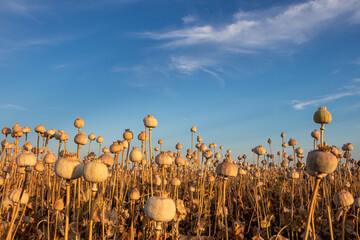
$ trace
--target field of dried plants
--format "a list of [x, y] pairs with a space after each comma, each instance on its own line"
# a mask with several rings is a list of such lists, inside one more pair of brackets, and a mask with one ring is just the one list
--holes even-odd
[[[154, 116], [149, 115], [143, 119], [144, 131], [136, 135], [126, 128], [121, 140], [114, 141], [110, 146], [103, 146], [104, 139], [92, 133], [88, 135], [82, 131], [85, 123], [81, 117], [76, 118], [74, 125], [78, 130], [77, 136], [70, 136], [62, 130], [47, 129], [42, 124], [32, 128], [16, 124], [2, 129], [0, 176], [0, 239], [138, 239], [237, 239], [359, 239], [358, 223], [360, 202], [359, 193], [360, 185], [359, 162], [351, 158], [352, 144], [347, 142], [342, 146], [330, 146], [324, 140], [325, 125], [331, 123], [332, 117], [326, 107], [319, 107], [313, 116], [314, 122], [319, 124], [320, 130], [309, 131], [309, 140], [315, 149], [305, 154], [295, 138], [286, 139], [285, 133], [281, 133], [282, 146], [272, 146], [272, 139], [268, 139], [268, 145], [253, 147], [251, 156], [233, 156], [230, 151], [214, 143], [208, 143], [199, 136], [195, 126], [189, 130], [188, 150], [182, 149], [182, 143], [177, 143], [174, 149], [162, 149], [163, 140], [152, 139], [152, 133], [159, 123]], [[28, 142], [28, 134], [37, 134], [37, 142]], [[77, 147], [77, 153], [72, 153], [67, 150], [70, 144]], [[80, 147], [86, 148], [88, 155], [80, 157]], [[55, 142], [56, 149], [49, 149], [49, 141]]]

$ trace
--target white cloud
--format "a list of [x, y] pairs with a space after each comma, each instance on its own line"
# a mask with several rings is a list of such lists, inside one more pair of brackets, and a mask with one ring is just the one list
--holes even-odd
[[305, 42], [329, 25], [342, 17], [349, 22], [352, 17], [360, 13], [360, 1], [356, 0], [315, 0], [282, 8], [272, 9], [266, 12], [245, 12], [241, 11], [234, 15], [234, 21], [221, 27], [217, 27], [210, 25], [196, 26], [160, 33], [148, 32], [144, 35], [152, 39], [167, 40], [166, 46], [180, 47], [206, 43], [218, 44], [228, 47], [252, 49], [272, 48], [281, 46], [285, 43], [296, 44], [300, 44]]
[[354, 91], [352, 92], [345, 92], [339, 93], [323, 96], [319, 98], [310, 100], [303, 101], [295, 100], [292, 101], [293, 108], [297, 110], [301, 110], [305, 108], [307, 106], [315, 106], [333, 101], [341, 98], [353, 96], [358, 95], [360, 95], [360, 91]]
[[6, 109], [15, 109], [25, 111], [26, 111], [28, 110], [20, 106], [13, 104], [3, 104], [1, 105], [0, 106], [1, 108]]
[[186, 15], [188, 16], [184, 16], [182, 19], [183, 23], [186, 24], [192, 23], [197, 19], [195, 17], [191, 15]]

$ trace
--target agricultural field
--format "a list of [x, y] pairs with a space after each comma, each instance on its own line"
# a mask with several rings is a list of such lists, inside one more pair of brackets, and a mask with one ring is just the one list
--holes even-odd
[[[162, 139], [154, 142], [151, 135], [158, 125], [157, 119], [152, 114], [143, 118], [144, 130], [137, 135], [126, 129], [121, 140], [116, 140], [109, 146], [102, 145], [105, 139], [92, 133], [85, 135], [85, 121], [80, 117], [76, 118], [74, 125], [79, 133], [71, 137], [64, 130], [46, 129], [42, 124], [31, 128], [17, 124], [2, 129], [1, 173], [0, 182], [1, 186], [0, 233], [3, 239], [206, 239], [359, 239], [358, 217], [360, 208], [358, 162], [350, 157], [354, 147], [350, 142], [340, 146], [330, 146], [324, 140], [325, 125], [331, 123], [332, 115], [325, 107], [319, 107], [313, 117], [315, 123], [319, 124], [320, 129], [309, 132], [309, 141], [313, 141], [313, 150], [305, 153], [295, 138], [287, 138], [283, 131], [279, 136], [282, 140], [282, 146], [273, 146], [269, 137], [267, 146], [256, 146], [251, 150], [254, 156], [233, 156], [230, 150], [214, 143], [208, 143], [198, 135], [196, 125], [190, 129], [191, 141], [189, 149], [183, 149], [180, 142], [171, 149], [162, 149]], [[27, 141], [30, 134], [37, 135], [37, 142]], [[58, 143], [58, 149], [49, 149], [50, 141]], [[68, 152], [69, 145], [76, 145], [77, 153]], [[87, 156], [80, 156], [80, 148], [87, 148]]]

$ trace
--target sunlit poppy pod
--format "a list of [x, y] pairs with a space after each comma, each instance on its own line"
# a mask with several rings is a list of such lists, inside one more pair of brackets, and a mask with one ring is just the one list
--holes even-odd
[[190, 129], [191, 131], [191, 132], [195, 133], [197, 131], [196, 126], [194, 126]]
[[63, 199], [57, 199], [54, 204], [54, 209], [57, 211], [62, 211], [64, 208], [64, 203]]
[[45, 168], [44, 163], [43, 161], [36, 161], [38, 162], [34, 165], [36, 166], [34, 167], [37, 172], [41, 172], [44, 171]]
[[147, 201], [145, 205], [144, 211], [146, 216], [150, 219], [159, 222], [167, 222], [171, 221], [174, 217], [176, 212], [176, 208], [175, 203], [171, 198], [152, 196]]
[[155, 151], [159, 151], [159, 148], [157, 147], [154, 148]]
[[206, 150], [207, 148], [207, 147], [203, 142], [200, 146], [200, 151], [202, 152]]
[[110, 145], [110, 152], [113, 153], [119, 153], [123, 150], [123, 146], [121, 142], [120, 143], [118, 142], [112, 142], [114, 143]]
[[144, 131], [140, 131], [142, 132], [138, 135], [138, 140], [143, 141], [147, 141], [149, 137], [148, 136]]
[[148, 128], [156, 128], [158, 124], [158, 122], [156, 118], [155, 119], [154, 115], [148, 115], [148, 116], [144, 118], [143, 123], [144, 121], [144, 126]]
[[65, 153], [65, 156], [58, 159], [55, 164], [54, 169], [57, 176], [70, 180], [76, 179], [82, 176], [83, 175], [83, 171], [84, 163], [80, 159], [76, 157], [76, 154], [70, 153]]
[[352, 205], [354, 203], [354, 199], [351, 193], [343, 189], [335, 193], [333, 197], [333, 202], [334, 200], [335, 205], [342, 207], [346, 207]]
[[140, 199], [140, 191], [136, 188], [132, 188], [129, 194], [130, 201], [131, 200], [136, 200]]
[[81, 117], [77, 117], [75, 121], [74, 120], [74, 125], [76, 128], [80, 128], [79, 129], [84, 127], [84, 122], [82, 118]]
[[262, 145], [258, 145], [260, 146], [255, 147], [254, 152], [259, 155], [265, 155], [267, 151], [266, 150]]
[[83, 171], [83, 176], [86, 181], [94, 183], [104, 182], [107, 179], [108, 175], [108, 170], [107, 166], [104, 163], [103, 164], [101, 159], [95, 158], [95, 159], [84, 166]]
[[43, 125], [39, 125], [35, 127], [35, 132], [39, 134], [39, 133], [42, 134], [46, 132], [44, 131], [46, 131], [44, 126]]
[[92, 133], [88, 135], [88, 139], [92, 141], [96, 139], [96, 135], [93, 133]]
[[298, 179], [299, 177], [299, 172], [294, 170], [291, 171], [287, 173], [287, 177], [291, 179]]
[[48, 151], [44, 158], [45, 163], [48, 164], [52, 164], [56, 162], [56, 158], [55, 154], [51, 151]]
[[177, 143], [175, 147], [177, 150], [181, 150], [182, 148], [182, 147], [181, 143]]
[[69, 140], [69, 135], [67, 133], [63, 132], [60, 137], [61, 142], [62, 141], [65, 141]]
[[289, 163], [288, 162], [284, 160], [284, 161], [281, 162], [281, 167], [285, 167], [285, 168], [289, 166]]
[[178, 178], [173, 178], [172, 180], [171, 178], [170, 184], [173, 186], [180, 186], [181, 182]]
[[354, 148], [352, 144], [351, 143], [347, 143], [343, 145], [342, 150], [347, 151], [353, 151]]
[[199, 143], [203, 141], [202, 140], [201, 136], [197, 136], [197, 140]]
[[336, 168], [338, 164], [338, 161], [335, 155], [330, 152], [319, 150], [309, 151], [307, 158], [306, 164], [308, 169], [317, 174], [329, 174], [333, 172]]
[[204, 151], [203, 154], [206, 159], [208, 159], [212, 158], [213, 154], [211, 150], [209, 149], [208, 149]]
[[135, 163], [140, 163], [143, 157], [142, 153], [141, 152], [138, 147], [133, 147], [133, 148], [130, 153], [130, 157], [129, 155], [130, 161], [131, 161]]
[[183, 158], [181, 154], [179, 155], [175, 158], [175, 164], [179, 167], [184, 166], [186, 164], [186, 160]]
[[302, 154], [303, 153], [303, 149], [300, 147], [299, 147], [294, 151], [298, 154]]
[[[17, 189], [12, 190], [9, 195], [9, 199], [13, 202], [16, 203], [14, 202], [18, 203], [20, 199], [20, 197], [22, 190], [19, 188], [15, 188]], [[21, 195], [21, 199], [20, 203], [22, 204], [26, 204], [29, 200], [29, 194], [25, 191], [24, 190], [22, 197]]]
[[60, 140], [62, 133], [64, 133], [64, 131], [62, 130], [58, 130], [58, 132], [56, 132], [54, 136], [56, 140]]
[[158, 175], [154, 175], [153, 178], [153, 184], [157, 186], [160, 186], [161, 184], [161, 177]]
[[268, 140], [269, 145], [270, 144], [272, 143], [272, 139], [270, 137]]
[[162, 139], [159, 139], [158, 142], [158, 144], [163, 144], [164, 143]]
[[5, 127], [2, 129], [2, 133], [5, 135], [11, 134], [11, 129], [7, 127]]
[[283, 132], [280, 134], [281, 138], [285, 138], [285, 133]]
[[247, 157], [247, 155], [245, 154], [241, 157], [245, 160]]
[[311, 138], [312, 136], [315, 140], [319, 140], [320, 138], [320, 132], [319, 131], [315, 129], [315, 130], [311, 132]]
[[323, 124], [327, 124], [331, 122], [332, 120], [332, 116], [330, 112], [329, 111], [328, 112], [326, 107], [318, 107], [318, 111], [315, 112], [313, 118], [314, 122], [316, 123]]
[[34, 154], [28, 151], [25, 151], [18, 155], [18, 157], [16, 159], [17, 166], [22, 167], [31, 167], [35, 166], [36, 162], [37, 162], [36, 157]]
[[290, 139], [288, 142], [289, 147], [290, 146], [294, 146], [297, 145], [297, 141], [295, 139], [291, 138]]
[[155, 162], [159, 165], [171, 165], [172, 163], [172, 159], [169, 155], [168, 153], [164, 152], [160, 152], [155, 158]]
[[123, 134], [123, 138], [128, 141], [131, 141], [133, 138], [133, 133], [129, 130], [131, 129], [125, 129], [125, 132]]
[[102, 162], [103, 163], [108, 167], [109, 167], [113, 166], [114, 162], [114, 157], [113, 159], [112, 154], [108, 153], [105, 153], [101, 155], [100, 158]]
[[225, 161], [221, 163], [216, 167], [216, 173], [219, 175], [227, 177], [236, 177], [238, 172], [238, 168], [235, 164], [228, 162]]
[[103, 143], [104, 141], [103, 137], [102, 136], [98, 136], [96, 140], [98, 144], [99, 143]]
[[79, 133], [75, 136], [74, 141], [77, 144], [82, 145], [86, 145], [88, 140], [88, 138], [84, 132], [81, 132]]
[[16, 133], [21, 132], [22, 132], [22, 129], [20, 125], [18, 124], [14, 124], [13, 128], [12, 126], [12, 131]]
[[291, 155], [290, 154], [287, 158], [289, 162], [293, 161], [294, 159], [295, 158]]

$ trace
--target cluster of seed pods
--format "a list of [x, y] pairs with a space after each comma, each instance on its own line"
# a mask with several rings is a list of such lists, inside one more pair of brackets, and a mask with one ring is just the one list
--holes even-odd
[[[42, 125], [33, 127], [37, 137], [34, 143], [27, 140], [32, 131], [29, 127], [16, 124], [11, 128], [5, 126], [2, 130], [5, 139], [1, 142], [0, 183], [0, 233], [1, 239], [113, 239], [294, 239], [324, 238], [337, 239], [359, 239], [358, 222], [360, 202], [360, 185], [359, 162], [351, 158], [351, 151], [355, 150], [351, 143], [344, 144], [341, 149], [327, 144], [324, 140], [325, 124], [331, 123], [332, 117], [326, 107], [319, 107], [313, 117], [314, 122], [320, 125], [320, 131], [314, 129], [308, 138], [312, 148], [306, 155], [295, 138], [285, 140], [285, 132], [280, 133], [281, 143], [275, 147], [272, 138], [267, 139], [268, 149], [261, 144], [251, 149], [253, 153], [252, 163], [245, 154], [237, 156], [237, 161], [233, 161], [230, 148], [223, 152], [224, 147], [213, 142], [208, 144], [198, 135], [194, 145], [195, 126], [191, 127], [191, 143], [176, 143], [173, 151], [164, 149], [162, 138], [154, 145], [152, 141], [153, 130], [158, 126], [158, 120], [151, 114], [143, 119], [143, 129], [135, 139], [132, 131], [126, 128], [120, 140], [114, 140], [110, 146], [102, 146], [104, 138], [93, 133], [85, 134], [85, 121], [80, 117], [75, 118], [74, 125], [78, 130], [73, 143], [69, 142], [70, 136], [64, 130], [47, 129]], [[81, 147], [86, 147], [87, 155], [80, 156]], [[49, 148], [50, 140], [55, 143], [56, 149]], [[76, 153], [69, 152], [69, 143], [71, 148], [76, 146]], [[183, 146], [188, 145], [188, 149], [184, 151]], [[273, 153], [273, 148], [280, 149]]]

